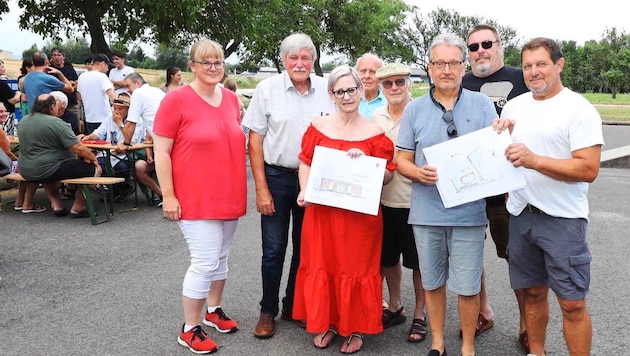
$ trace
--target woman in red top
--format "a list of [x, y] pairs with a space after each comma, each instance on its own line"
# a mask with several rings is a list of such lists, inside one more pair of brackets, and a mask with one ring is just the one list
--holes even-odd
[[377, 216], [316, 204], [309, 205], [304, 199], [304, 192], [309, 174], [315, 146], [322, 146], [345, 151], [355, 160], [363, 154], [387, 159], [384, 184], [391, 180], [395, 166], [392, 161], [394, 150], [393, 143], [385, 135], [381, 128], [359, 114], [358, 109], [363, 93], [363, 89], [359, 75], [355, 69], [348, 66], [340, 66], [331, 72], [328, 83], [328, 89], [339, 110], [334, 114], [314, 119], [304, 135], [300, 154], [299, 179], [301, 190], [297, 201], [300, 206], [307, 206], [303, 222], [300, 261], [296, 282], [293, 316], [297, 319], [306, 321], [308, 332], [319, 333], [314, 340], [315, 347], [326, 348], [338, 333], [346, 338], [341, 348], [342, 353], [349, 354], [360, 351], [363, 341], [363, 334], [375, 334], [382, 332], [382, 278], [380, 274], [380, 261], [383, 225], [380, 210]]
[[220, 306], [222, 294], [227, 276], [227, 261], [239, 218], [246, 214], [246, 181], [245, 138], [239, 123], [240, 116], [238, 99], [234, 93], [217, 85], [223, 76], [224, 54], [220, 44], [210, 40], [200, 40], [191, 47], [189, 65], [195, 77], [190, 85], [167, 93], [156, 114], [154, 128], [154, 142], [156, 169], [163, 195], [163, 214], [167, 218], [178, 223], [189, 249], [191, 262], [183, 282], [183, 295], [184, 323], [177, 342], [196, 353], [209, 353], [217, 349], [217, 344], [209, 338], [200, 326], [199, 317], [205, 301], [208, 305], [203, 323], [225, 333], [237, 331], [237, 323], [227, 317]]

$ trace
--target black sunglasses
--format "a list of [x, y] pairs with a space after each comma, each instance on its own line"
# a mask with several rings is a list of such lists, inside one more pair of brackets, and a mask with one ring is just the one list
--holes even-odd
[[382, 85], [384, 89], [390, 89], [394, 83], [395, 83], [397, 87], [402, 87], [406, 85], [406, 79], [404, 78], [399, 78], [393, 81], [391, 80], [385, 80], [381, 82]]
[[480, 43], [475, 43], [470, 44], [467, 46], [469, 50], [469, 51], [474, 52], [478, 51], [479, 49], [480, 44], [483, 49], [491, 49], [494, 43], [498, 43], [500, 41], [492, 41], [488, 40]]
[[458, 135], [457, 129], [454, 123], [454, 120], [452, 110], [448, 110], [443, 112], [442, 120], [448, 124], [447, 131], [448, 136], [452, 138], [453, 137], [457, 137]]

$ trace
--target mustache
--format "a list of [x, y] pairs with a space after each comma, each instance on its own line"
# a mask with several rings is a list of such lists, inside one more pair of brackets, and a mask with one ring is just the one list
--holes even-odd
[[302, 67], [303, 68], [295, 67], [291, 70], [294, 72], [306, 72], [306, 69]]

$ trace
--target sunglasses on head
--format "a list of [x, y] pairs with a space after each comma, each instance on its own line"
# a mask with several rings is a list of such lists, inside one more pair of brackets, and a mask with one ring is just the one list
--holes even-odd
[[491, 49], [494, 43], [498, 43], [500, 41], [494, 41], [486, 40], [488, 41], [483, 41], [479, 43], [474, 43], [470, 44], [467, 46], [469, 50], [469, 51], [474, 52], [478, 51], [480, 46], [480, 43], [483, 49]]
[[446, 110], [448, 111], [444, 111], [442, 118], [448, 125], [447, 130], [448, 137], [457, 137], [458, 135], [457, 129], [454, 123], [454, 120], [452, 110]]
[[382, 85], [384, 89], [390, 89], [394, 83], [395, 83], [397, 87], [402, 87], [406, 85], [406, 79], [404, 78], [399, 78], [393, 81], [391, 80], [385, 80], [381, 82], [381, 86]]

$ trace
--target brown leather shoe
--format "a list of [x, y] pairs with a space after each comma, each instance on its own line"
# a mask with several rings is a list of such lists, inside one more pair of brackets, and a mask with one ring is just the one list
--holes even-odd
[[274, 316], [270, 314], [265, 313], [261, 313], [258, 323], [255, 328], [254, 332], [254, 336], [258, 338], [263, 339], [271, 338], [275, 333], [275, 323]]
[[292, 319], [292, 313], [286, 310], [283, 310], [281, 314], [281, 318], [284, 320], [290, 321], [294, 323], [296, 325], [304, 329], [306, 328], [306, 322], [303, 320]]

